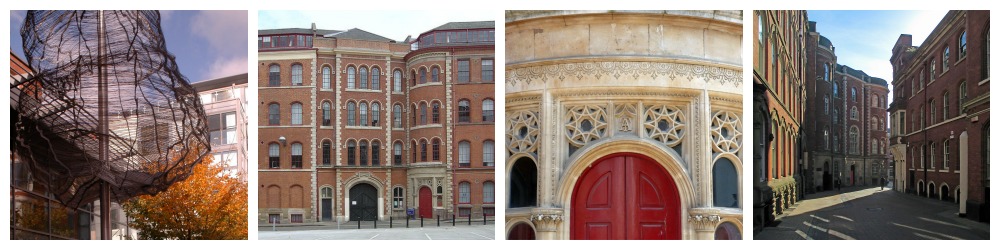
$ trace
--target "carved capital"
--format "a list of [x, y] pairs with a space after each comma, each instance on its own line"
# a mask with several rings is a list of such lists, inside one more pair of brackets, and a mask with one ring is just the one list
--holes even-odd
[[557, 210], [534, 210], [531, 215], [529, 219], [534, 223], [535, 227], [538, 232], [555, 232], [558, 227], [563, 221], [562, 211]]
[[688, 221], [694, 226], [696, 230], [701, 231], [714, 231], [716, 226], [721, 222], [722, 218], [720, 215], [712, 214], [692, 214], [688, 216]]

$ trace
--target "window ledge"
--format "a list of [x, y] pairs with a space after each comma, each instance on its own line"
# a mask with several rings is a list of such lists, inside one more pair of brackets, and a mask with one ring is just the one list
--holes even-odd
[[444, 126], [441, 124], [429, 124], [425, 125], [420, 125], [412, 127], [411, 130], [429, 128], [441, 128]]
[[380, 130], [383, 128], [380, 126], [347, 126], [345, 128], [349, 129], [353, 129], [370, 130]]
[[349, 89], [345, 89], [345, 91], [350, 92], [370, 93], [379, 93], [382, 91], [380, 90], [362, 89], [355, 88], [353, 89], [347, 88]]

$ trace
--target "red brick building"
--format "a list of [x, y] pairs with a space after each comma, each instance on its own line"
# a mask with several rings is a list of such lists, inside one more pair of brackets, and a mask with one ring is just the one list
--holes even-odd
[[810, 22], [806, 52], [809, 64], [806, 88], [807, 98], [805, 133], [809, 139], [805, 146], [807, 170], [802, 181], [805, 183], [803, 192], [808, 193], [835, 189], [838, 182], [845, 186], [866, 185], [879, 185], [888, 180], [887, 163], [887, 115], [886, 111], [888, 91], [887, 82], [880, 78], [870, 76], [864, 72], [837, 63], [836, 48], [830, 40], [818, 33], [817, 22]]
[[409, 208], [415, 209], [415, 217], [492, 216], [495, 190], [494, 173], [494, 22], [452, 22], [423, 33], [415, 39], [397, 41], [362, 30], [279, 29], [258, 31], [259, 117], [259, 222], [286, 223], [343, 220], [388, 220], [389, 216], [402, 219]]
[[893, 48], [893, 55], [890, 61], [894, 67], [893, 100], [889, 110], [892, 114], [892, 133], [891, 140], [897, 191], [910, 193], [929, 198], [960, 203], [959, 214], [978, 221], [988, 221], [989, 213], [989, 11], [950, 11], [920, 46], [912, 46], [912, 36], [905, 34], [901, 35]]

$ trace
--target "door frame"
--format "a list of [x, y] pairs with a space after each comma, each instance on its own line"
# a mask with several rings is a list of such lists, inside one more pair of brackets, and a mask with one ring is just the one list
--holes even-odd
[[[643, 140], [629, 139], [614, 139], [595, 143], [583, 148], [563, 163], [565, 173], [557, 185], [554, 202], [558, 203], [557, 205], [562, 207], [563, 220], [556, 230], [562, 239], [571, 239], [572, 199], [577, 181], [590, 166], [607, 156], [622, 153], [631, 153], [645, 156], [664, 168], [665, 173], [674, 181], [680, 198], [681, 212], [681, 218], [686, 218], [693, 203], [694, 195], [694, 189], [693, 185], [686, 176], [686, 171], [681, 163], [682, 159], [675, 151], [662, 145]], [[695, 236], [692, 225], [684, 219], [681, 223], [681, 239], [693, 239]], [[704, 175], [711, 175], [711, 168], [700, 173]], [[706, 157], [705, 161], [712, 160]]]

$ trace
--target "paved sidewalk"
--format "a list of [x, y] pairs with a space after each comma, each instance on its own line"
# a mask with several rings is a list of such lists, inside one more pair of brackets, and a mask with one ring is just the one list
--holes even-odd
[[495, 225], [491, 223], [487, 225], [457, 225], [453, 227], [449, 224], [439, 227], [427, 225], [425, 220], [425, 227], [400, 228], [396, 227], [392, 228], [364, 229], [353, 229], [319, 229], [292, 231], [264, 231], [264, 227], [259, 227], [258, 240], [493, 240], [495, 236]]
[[903, 240], [918, 239], [989, 239], [989, 224], [976, 222], [957, 216], [958, 204], [950, 203], [896, 192], [889, 189], [881, 190], [877, 187], [845, 188], [841, 191], [830, 191], [809, 195], [809, 199], [801, 201], [776, 219], [776, 226], [772, 225], [754, 235], [754, 240], [831, 239], [858, 239], [862, 240], [881, 239]]

